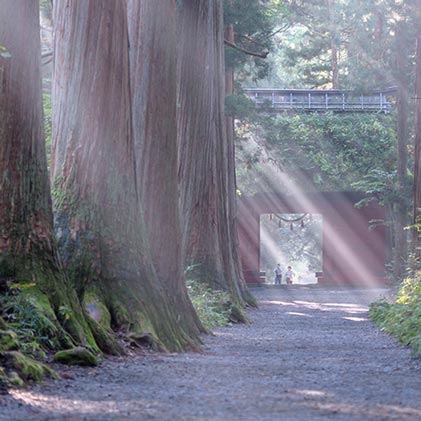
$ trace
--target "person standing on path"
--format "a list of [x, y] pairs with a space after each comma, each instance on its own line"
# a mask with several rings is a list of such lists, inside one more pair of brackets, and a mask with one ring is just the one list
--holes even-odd
[[281, 263], [278, 263], [274, 270], [275, 276], [275, 285], [279, 285], [281, 284], [282, 276], [282, 270], [280, 264]]
[[292, 267], [290, 266], [289, 265], [285, 274], [285, 277], [287, 285], [292, 285], [294, 276], [294, 272], [292, 271]]

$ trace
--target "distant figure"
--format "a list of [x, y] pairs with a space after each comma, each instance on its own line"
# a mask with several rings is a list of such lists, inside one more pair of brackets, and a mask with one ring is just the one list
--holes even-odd
[[290, 266], [289, 265], [285, 274], [286, 281], [287, 285], [292, 285], [294, 276], [294, 272], [292, 271], [292, 267]]
[[275, 276], [275, 285], [279, 285], [281, 284], [282, 276], [282, 271], [279, 262], [274, 270]]

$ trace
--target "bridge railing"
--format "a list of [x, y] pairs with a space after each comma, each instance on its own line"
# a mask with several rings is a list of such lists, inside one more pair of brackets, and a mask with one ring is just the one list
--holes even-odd
[[276, 110], [332, 111], [339, 112], [381, 112], [388, 113], [392, 108], [395, 89], [393, 88], [368, 94], [358, 94], [352, 91], [346, 90], [297, 90], [275, 89], [266, 88], [268, 89], [245, 89], [245, 94], [254, 101], [257, 106], [266, 107]]

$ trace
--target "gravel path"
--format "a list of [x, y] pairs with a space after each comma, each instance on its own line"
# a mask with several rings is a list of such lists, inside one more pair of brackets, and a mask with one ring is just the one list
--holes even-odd
[[204, 354], [138, 355], [132, 358], [109, 359], [96, 369], [65, 369], [65, 377], [75, 377], [23, 390], [14, 390], [7, 396], [0, 396], [0, 420], [255, 420], [301, 420], [421, 420], [421, 360], [412, 358], [409, 351], [378, 330], [367, 318], [367, 305], [385, 292], [380, 290], [334, 290], [300, 287], [287, 289], [257, 289], [253, 291], [260, 302], [259, 309], [248, 311], [252, 324], [235, 326], [216, 330], [215, 335], [205, 337]]

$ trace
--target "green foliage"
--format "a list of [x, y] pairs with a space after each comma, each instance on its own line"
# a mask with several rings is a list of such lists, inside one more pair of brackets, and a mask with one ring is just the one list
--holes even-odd
[[51, 114], [52, 116], [51, 93], [43, 93], [43, 98], [44, 120], [44, 129], [46, 146], [47, 158], [48, 167], [50, 167], [51, 161], [51, 137], [52, 133], [51, 128]]
[[18, 288], [13, 288], [7, 293], [1, 297], [0, 302], [5, 320], [8, 322], [8, 326], [14, 330], [19, 340], [20, 348], [23, 352], [31, 355], [37, 358], [46, 358], [45, 350], [54, 349], [59, 347], [57, 330], [54, 313], [49, 308], [49, 304], [45, 303], [41, 294], [36, 294], [29, 284], [22, 292], [22, 285]]
[[377, 302], [371, 305], [369, 314], [371, 319], [384, 331], [396, 337], [402, 343], [411, 347], [415, 354], [421, 355], [421, 270], [418, 270], [410, 277], [405, 280], [402, 284], [394, 304], [383, 301]]
[[235, 118], [241, 120], [248, 120], [253, 117], [256, 109], [254, 102], [245, 95], [232, 94], [225, 96], [225, 113], [227, 116]]
[[4, 351], [15, 350], [19, 348], [19, 341], [17, 336], [16, 333], [11, 330], [0, 330], [0, 351]]
[[10, 58], [11, 56], [11, 55], [8, 51], [4, 46], [0, 45], [0, 57], [6, 58]]
[[52, 17], [52, 0], [40, 0], [40, 9], [41, 13], [45, 15], [47, 18], [51, 19]]
[[228, 293], [224, 291], [218, 291], [210, 289], [205, 283], [197, 281], [188, 280], [186, 284], [189, 296], [201, 322], [207, 328], [212, 328], [220, 326], [225, 326], [230, 323], [230, 319], [232, 304]]
[[[260, 139], [265, 139], [254, 152], [260, 151], [262, 161], [265, 153], [272, 162], [305, 190], [311, 189], [337, 191], [361, 189], [382, 194], [392, 194], [395, 188], [396, 146], [395, 118], [393, 114], [358, 114], [324, 113], [291, 114], [285, 113], [277, 116], [262, 116], [255, 126], [244, 130], [254, 131]], [[240, 167], [238, 178], [240, 190], [247, 191], [252, 187], [243, 184], [248, 182]], [[246, 156], [240, 152], [236, 155], [245, 162], [249, 161]], [[250, 148], [246, 152], [256, 161], [256, 157]], [[256, 164], [250, 167], [258, 170]]]
[[[355, 89], [366, 91], [381, 86], [396, 86], [399, 79], [410, 77], [415, 39], [416, 12], [410, 2], [389, 2], [373, 0], [334, 1], [316, 0], [312, 1], [292, 0], [283, 0], [283, 14], [278, 17], [278, 25], [284, 25], [285, 30], [278, 34], [276, 40], [281, 46], [275, 60], [275, 72], [282, 85], [298, 88], [332, 87], [334, 71], [336, 75], [337, 87]], [[396, 57], [400, 51], [407, 59], [405, 75], [398, 71]]]
[[[272, 38], [276, 21], [276, 17], [280, 9], [275, 3], [271, 4], [265, 3], [259, 0], [224, 0], [224, 25], [233, 25], [235, 36], [235, 44], [244, 50], [257, 53], [261, 53], [273, 50], [274, 46]], [[248, 76], [254, 79], [260, 79], [267, 76], [269, 68], [268, 60], [248, 55], [243, 52], [226, 46], [225, 53], [225, 59], [227, 68], [234, 68], [241, 78]]]

